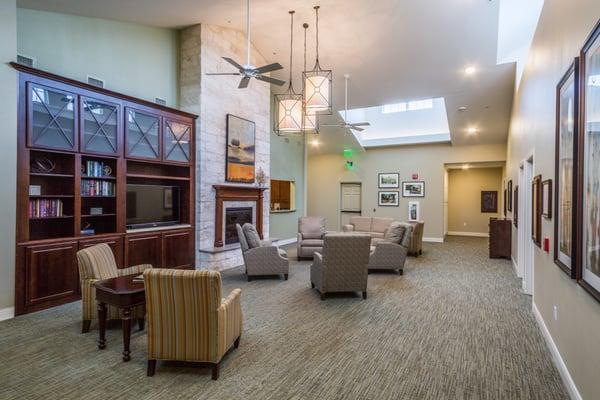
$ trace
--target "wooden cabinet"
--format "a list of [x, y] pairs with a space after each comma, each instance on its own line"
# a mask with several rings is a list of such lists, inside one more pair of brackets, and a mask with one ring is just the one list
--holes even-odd
[[24, 294], [24, 301], [17, 305], [17, 313], [34, 311], [58, 304], [63, 302], [78, 299], [79, 284], [76, 260], [77, 241], [68, 241], [55, 244], [24, 246], [24, 276], [18, 277], [17, 283], [23, 285], [19, 288]]
[[162, 233], [158, 232], [159, 233], [128, 235], [125, 239], [125, 267], [129, 267], [142, 264], [150, 264], [156, 267], [162, 267]]
[[130, 158], [138, 159], [161, 160], [161, 139], [160, 135], [161, 125], [160, 115], [127, 107], [126, 110], [125, 132], [126, 142], [126, 156]]
[[110, 236], [112, 237], [95, 238], [87, 239], [79, 241], [79, 250], [99, 244], [105, 243], [108, 244], [113, 252], [118, 268], [124, 268], [123, 259], [123, 236]]
[[168, 268], [192, 268], [194, 264], [194, 255], [191, 231], [188, 230], [184, 231], [177, 231], [164, 233], [163, 240], [163, 267]]
[[168, 118], [164, 118], [163, 131], [163, 161], [189, 164], [191, 160], [191, 136], [192, 128], [191, 124], [183, 122], [182, 121]]
[[121, 115], [121, 110], [120, 105], [112, 102], [89, 97], [81, 96], [80, 101], [81, 119], [80, 152], [105, 155], [118, 155], [120, 147]]
[[511, 220], [507, 219], [501, 219], [491, 218], [489, 224], [489, 258], [502, 258], [511, 259]]

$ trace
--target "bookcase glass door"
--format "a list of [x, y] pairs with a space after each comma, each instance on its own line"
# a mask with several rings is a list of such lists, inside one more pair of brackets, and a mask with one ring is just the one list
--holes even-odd
[[35, 84], [29, 84], [28, 99], [30, 114], [29, 120], [30, 134], [29, 140], [31, 146], [46, 148], [50, 148], [68, 150], [74, 150], [76, 147], [76, 96], [70, 93], [55, 89]]
[[163, 132], [164, 137], [163, 141], [164, 151], [164, 161], [171, 161], [189, 163], [190, 159], [190, 147], [191, 125], [168, 120], [166, 120]]
[[118, 150], [118, 139], [119, 107], [115, 105], [89, 98], [84, 98], [82, 101], [83, 123], [82, 151], [87, 152], [107, 154], [117, 154]]
[[127, 130], [126, 134], [127, 150], [127, 155], [131, 157], [135, 157], [151, 159], [160, 159], [159, 136], [160, 118], [156, 116], [131, 109], [127, 109]]

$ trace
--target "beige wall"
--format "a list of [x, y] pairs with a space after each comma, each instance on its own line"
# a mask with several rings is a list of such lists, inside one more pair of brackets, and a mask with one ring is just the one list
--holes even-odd
[[[377, 148], [358, 153], [352, 158], [355, 164], [354, 171], [347, 171], [344, 167], [346, 159], [340, 154], [312, 155], [308, 161], [308, 214], [325, 216], [327, 220], [327, 228], [331, 230], [339, 229], [340, 182], [362, 182], [362, 214], [368, 216], [382, 216], [391, 217], [403, 221], [407, 220], [408, 200], [416, 200], [420, 202], [420, 214], [425, 223], [424, 237], [442, 240], [444, 232], [444, 164], [466, 162], [505, 161], [506, 145], [458, 146], [452, 146], [448, 144], [425, 145]], [[400, 207], [377, 207], [378, 173], [399, 172], [401, 181], [411, 180], [412, 173], [417, 173], [420, 180], [425, 181], [425, 198], [400, 198]]]
[[[467, 170], [457, 169], [450, 169], [448, 172], [448, 230], [450, 234], [455, 233], [473, 233], [488, 234], [489, 217], [499, 217], [501, 213], [502, 179], [502, 168], [471, 168]], [[481, 213], [481, 191], [497, 191], [498, 195], [498, 206], [497, 213]]]
[[[600, 16], [600, 2], [596, 0], [572, 0], [568, 1], [546, 0], [543, 8], [521, 84], [514, 100], [508, 146], [507, 178], [517, 182], [519, 163], [530, 154], [534, 154], [534, 174], [541, 174], [543, 179], [554, 178], [555, 87], [560, 78], [577, 55], [587, 36]], [[534, 246], [534, 289], [533, 300], [543, 319], [583, 399], [597, 399], [600, 392], [598, 365], [600, 358], [600, 304], [589, 295], [554, 264], [552, 254]], [[542, 236], [553, 240], [553, 220], [542, 219]], [[516, 261], [517, 235], [513, 227], [513, 257]], [[558, 321], [553, 318], [553, 305], [558, 306]]]
[[17, 79], [16, 71], [5, 63], [16, 60], [17, 47], [16, 28], [16, 0], [0, 0], [0, 86], [2, 93], [0, 97], [0, 120], [2, 124], [0, 154], [0, 187], [0, 203], [3, 210], [0, 214], [0, 227], [2, 227], [2, 240], [0, 240], [0, 319], [9, 315], [13, 310], [6, 310], [14, 306], [15, 246], [15, 216], [14, 211], [16, 207], [16, 157]]

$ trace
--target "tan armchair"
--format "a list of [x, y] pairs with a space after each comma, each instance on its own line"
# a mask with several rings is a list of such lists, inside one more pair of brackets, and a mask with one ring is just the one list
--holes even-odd
[[322, 252], [323, 246], [323, 240], [326, 232], [325, 227], [326, 221], [324, 217], [315, 216], [299, 217], [298, 224], [297, 249], [297, 255], [298, 259], [303, 259], [307, 258], [312, 259], [315, 252]]
[[417, 221], [415, 222], [408, 222], [413, 226], [413, 230], [410, 239], [408, 250], [408, 254], [417, 257], [422, 254], [422, 246], [424, 226], [424, 221]]
[[383, 240], [375, 244], [372, 248], [368, 268], [370, 270], [393, 270], [402, 275], [408, 252], [408, 248], [410, 241], [413, 226], [408, 223], [393, 222], [390, 226]]
[[[116, 263], [112, 250], [107, 244], [99, 244], [81, 250], [77, 252], [77, 256], [82, 298], [82, 333], [88, 333], [92, 320], [97, 320], [97, 312], [96, 291], [93, 283], [99, 280], [103, 280], [127, 275], [140, 274], [145, 270], [153, 266], [145, 264], [123, 269], [118, 269]], [[140, 329], [143, 329], [143, 321], [145, 313], [143, 306], [138, 306], [132, 310], [132, 318], [138, 319], [140, 325]], [[119, 309], [109, 305], [107, 307], [107, 319], [120, 319], [121, 317]]]
[[319, 291], [321, 295], [321, 300], [325, 300], [326, 293], [335, 292], [362, 292], [363, 299], [367, 299], [367, 288], [369, 253], [371, 237], [364, 234], [341, 233], [339, 234], [327, 234], [324, 239], [324, 245], [323, 254], [317, 252], [314, 256], [314, 260], [310, 272], [311, 286]]
[[225, 300], [221, 299], [221, 275], [218, 271], [198, 270], [148, 269], [144, 273], [146, 304], [148, 315], [148, 363], [147, 376], [154, 376], [157, 360], [171, 360], [209, 364], [212, 370], [212, 380], [218, 380], [220, 362], [229, 349], [239, 346], [242, 330], [241, 289], [234, 289]]

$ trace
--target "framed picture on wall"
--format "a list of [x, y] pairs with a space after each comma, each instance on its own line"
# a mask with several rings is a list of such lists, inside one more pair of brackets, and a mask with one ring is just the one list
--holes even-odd
[[578, 184], [576, 177], [577, 173], [577, 160], [575, 156], [577, 147], [579, 130], [579, 58], [576, 58], [558, 83], [556, 90], [556, 117], [555, 140], [555, 184], [554, 203], [556, 207], [556, 214], [554, 218], [554, 263], [572, 278], [576, 278], [576, 269], [572, 266], [575, 253], [576, 233], [575, 228], [577, 201], [575, 188]]
[[425, 197], [424, 190], [424, 181], [403, 181], [402, 184], [402, 193], [403, 197]]
[[582, 85], [581, 102], [581, 123], [579, 134], [578, 169], [581, 186], [577, 185], [576, 192], [578, 196], [578, 214], [580, 219], [577, 224], [580, 228], [581, 243], [578, 243], [578, 254], [576, 262], [579, 269], [577, 278], [579, 283], [600, 302], [600, 156], [600, 83], [600, 20], [582, 48], [580, 56]]
[[532, 212], [532, 231], [532, 239], [535, 244], [539, 247], [541, 247], [541, 180], [541, 175], [538, 175], [533, 178], [532, 183], [532, 196], [531, 198], [532, 202], [531, 206]]
[[507, 186], [508, 201], [507, 202], [507, 210], [510, 212], [514, 211], [513, 210], [513, 185], [512, 180], [509, 180]]
[[553, 180], [549, 179], [542, 182], [542, 208], [541, 212], [543, 217], [548, 219], [552, 219], [552, 181]]
[[498, 213], [498, 191], [481, 191], [481, 213]]
[[399, 192], [397, 191], [379, 191], [378, 194], [378, 205], [381, 206], [387, 206], [398, 207], [399, 205]]
[[229, 114], [227, 114], [226, 119], [226, 181], [231, 182], [254, 183], [255, 179], [255, 126], [254, 122]]
[[420, 217], [420, 209], [419, 211], [420, 203], [417, 201], [410, 201], [408, 204], [408, 221], [419, 221]]
[[513, 221], [513, 225], [518, 229], [519, 208], [519, 187], [520, 186], [516, 185], [514, 191], [514, 197], [513, 195], [514, 202]]
[[503, 217], [506, 217], [507, 215], [507, 191], [506, 187], [503, 191]]
[[399, 188], [399, 173], [379, 173], [378, 176], [378, 184], [379, 188]]

